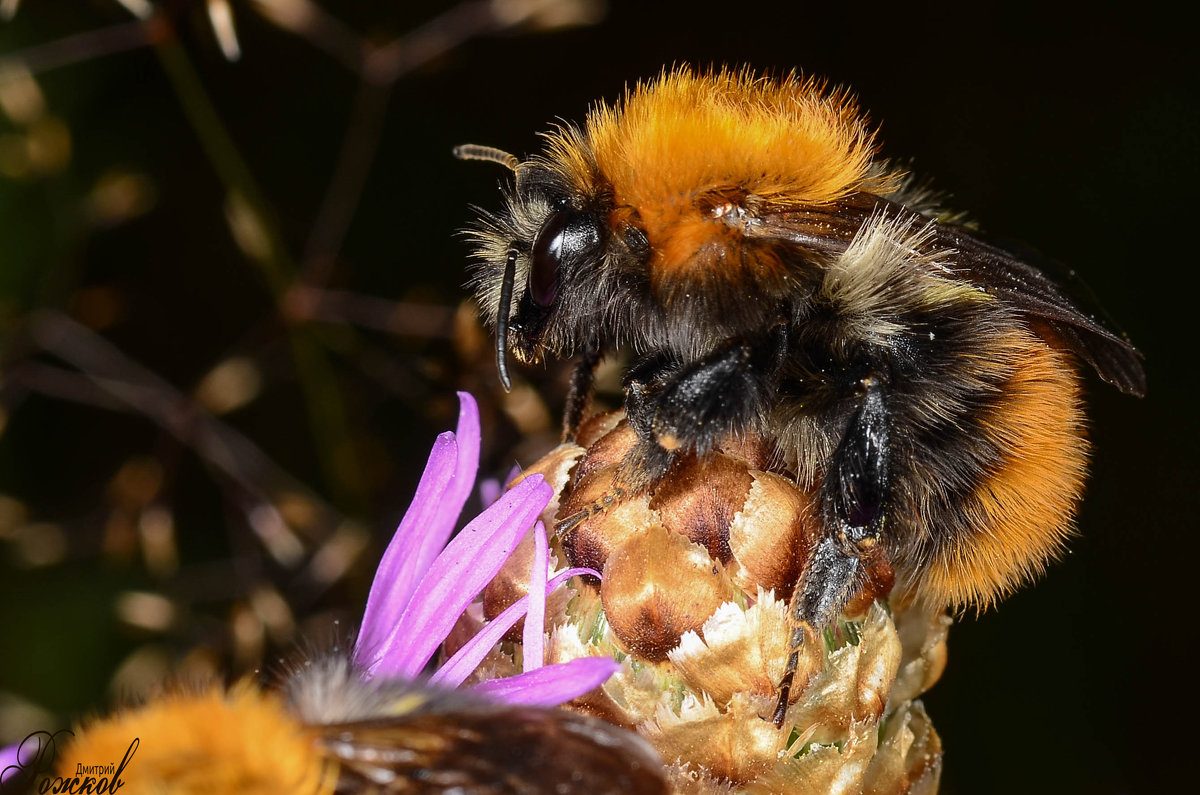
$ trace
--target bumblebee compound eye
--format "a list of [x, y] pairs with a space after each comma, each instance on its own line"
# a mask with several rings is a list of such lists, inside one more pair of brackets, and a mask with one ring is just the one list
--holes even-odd
[[528, 288], [530, 297], [538, 306], [549, 307], [556, 299], [563, 270], [597, 248], [600, 241], [600, 232], [597, 222], [592, 215], [564, 209], [554, 213], [546, 220], [538, 234], [532, 250], [532, 262]]

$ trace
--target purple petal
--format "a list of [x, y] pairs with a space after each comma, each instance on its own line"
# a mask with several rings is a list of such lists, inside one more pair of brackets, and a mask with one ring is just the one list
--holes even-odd
[[[41, 774], [48, 772], [45, 768], [47, 762], [54, 758], [56, 743], [64, 741], [63, 735], [71, 735], [69, 731], [63, 730], [53, 733], [43, 730], [39, 730], [31, 733], [18, 743], [0, 748], [0, 790], [5, 793], [34, 792], [33, 782], [39, 778], [46, 779]], [[46, 790], [48, 784], [42, 784], [42, 791]]]
[[552, 496], [552, 489], [544, 483], [540, 475], [531, 475], [504, 495], [500, 500], [467, 525], [450, 543], [429, 569], [400, 618], [385, 641], [365, 666], [369, 674], [415, 677], [432, 656], [467, 606], [497, 573]]
[[481, 503], [485, 508], [489, 506], [497, 500], [502, 492], [502, 486], [499, 480], [495, 478], [488, 478], [479, 483], [478, 490]]
[[458, 520], [475, 478], [478, 466], [480, 435], [478, 408], [472, 396], [460, 391], [460, 413], [456, 434], [444, 433], [437, 438], [413, 500], [383, 556], [370, 589], [360, 632], [355, 645], [355, 659], [365, 665], [367, 660], [377, 659], [377, 653], [407, 607], [419, 583], [443, 549]]
[[491, 698], [513, 704], [550, 707], [565, 703], [598, 687], [620, 668], [620, 664], [608, 657], [584, 657], [560, 664], [549, 665], [511, 677], [489, 680], [476, 686], [472, 690], [486, 695]]
[[[457, 392], [460, 402], [460, 410], [456, 433], [459, 449], [455, 476], [447, 496], [450, 505], [457, 506], [454, 511], [454, 516], [450, 524], [452, 529], [462, 511], [477, 477], [481, 441], [480, 418], [477, 404], [473, 396], [466, 392]], [[436, 552], [430, 559], [436, 556]]]
[[[20, 744], [15, 744], [8, 746], [0, 747], [0, 785], [9, 782], [10, 775], [14, 782], [17, 776], [21, 774], [19, 756]], [[11, 767], [15, 768], [12, 771], [7, 769]]]
[[544, 626], [547, 590], [548, 544], [544, 525], [539, 521], [534, 526], [534, 559], [532, 567], [529, 591], [530, 598], [522, 635], [523, 657], [523, 667], [525, 671], [536, 670], [544, 665]]
[[[441, 684], [447, 687], [457, 687], [472, 673], [501, 638], [528, 610], [529, 597], [525, 596], [515, 602], [490, 621], [433, 674], [430, 680], [432, 684]], [[546, 584], [545, 593], [550, 593], [570, 577], [585, 575], [600, 576], [595, 570], [584, 568], [572, 568], [559, 573]]]
[[504, 481], [497, 478], [488, 478], [480, 482], [479, 487], [479, 492], [482, 504], [486, 507], [492, 504], [497, 500], [504, 490], [506, 485], [514, 481], [522, 473], [522, 468], [518, 465], [513, 465]]
[[480, 424], [477, 404], [469, 393], [459, 391], [460, 407], [459, 419], [454, 437], [457, 444], [457, 454], [454, 464], [454, 473], [443, 493], [434, 503], [434, 517], [428, 526], [417, 531], [423, 538], [416, 550], [417, 561], [415, 565], [421, 577], [427, 572], [444, 548], [456, 525], [474, 484], [478, 467], [480, 440]]
[[421, 550], [436, 542], [436, 549], [442, 549], [445, 539], [437, 540], [443, 528], [437, 525], [440, 508], [455, 471], [458, 445], [452, 432], [438, 435], [410, 506], [382, 557], [370, 589], [359, 635], [355, 645], [355, 659], [361, 663], [372, 657], [395, 625], [429, 566], [422, 561], [428, 556]]

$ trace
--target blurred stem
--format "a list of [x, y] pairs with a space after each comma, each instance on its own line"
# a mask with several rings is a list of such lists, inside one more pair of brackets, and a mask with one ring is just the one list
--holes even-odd
[[[207, 156], [227, 191], [239, 193], [257, 217], [270, 243], [270, 257], [248, 259], [258, 266], [277, 306], [283, 301], [294, 280], [297, 269], [287, 250], [272, 212], [251, 172], [211, 100], [185, 49], [174, 35], [166, 35], [156, 42], [155, 49], [187, 117]], [[364, 507], [363, 480], [355, 456], [348, 454], [351, 438], [343, 400], [332, 368], [320, 347], [308, 332], [285, 323], [300, 384], [305, 398], [311, 433], [325, 478], [337, 500], [355, 513]]]
[[33, 46], [4, 55], [5, 60], [19, 63], [34, 74], [94, 59], [101, 56], [135, 49], [148, 45], [154, 37], [155, 29], [141, 22], [135, 21], [122, 23], [65, 37], [48, 43]]
[[390, 83], [381, 85], [363, 79], [356, 95], [346, 133], [330, 185], [314, 223], [304, 255], [302, 279], [306, 286], [320, 286], [327, 282], [355, 213], [381, 138], [391, 87]]
[[155, 48], [161, 63], [207, 156], [227, 190], [241, 194], [258, 219], [270, 242], [271, 257], [247, 258], [259, 268], [277, 302], [290, 285], [296, 269], [287, 252], [268, 204], [264, 199], [252, 174], [216, 110], [185, 50], [175, 36], [162, 37]]

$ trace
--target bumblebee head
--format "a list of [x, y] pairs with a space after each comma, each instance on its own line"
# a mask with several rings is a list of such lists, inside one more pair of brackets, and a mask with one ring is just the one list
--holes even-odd
[[[607, 213], [602, 197], [587, 194], [570, 184], [562, 173], [540, 160], [518, 161], [516, 157], [492, 148], [470, 145], [456, 148], [455, 155], [463, 159], [480, 159], [503, 163], [515, 173], [515, 181], [505, 192], [505, 207], [497, 215], [480, 209], [478, 223], [466, 233], [474, 240], [476, 264], [472, 282], [484, 315], [496, 331], [497, 365], [503, 385], [510, 388], [506, 357], [510, 351], [522, 362], [539, 362], [547, 351], [566, 356], [602, 327], [600, 315], [577, 291], [599, 275], [608, 242]], [[593, 289], [586, 294], [599, 294]]]
[[[847, 94], [795, 76], [770, 81], [745, 70], [696, 72], [683, 66], [628, 89], [618, 103], [595, 105], [582, 126], [562, 125], [546, 133], [543, 152], [525, 161], [490, 147], [460, 146], [457, 156], [503, 164], [515, 174], [499, 213], [482, 212], [470, 235], [475, 245], [474, 288], [484, 313], [497, 332], [497, 352], [502, 381], [508, 382], [505, 359], [509, 350], [521, 361], [539, 361], [548, 353], [569, 357], [586, 348], [610, 349], [627, 346], [641, 353], [665, 348], [693, 353], [711, 348], [720, 338], [755, 333], [779, 316], [783, 305], [808, 291], [820, 273], [794, 265], [822, 262], [823, 251], [805, 251], [806, 240], [827, 231], [842, 202], [889, 189], [897, 176], [872, 161], [874, 138]], [[779, 228], [806, 221], [814, 211], [822, 214], [808, 229]]]

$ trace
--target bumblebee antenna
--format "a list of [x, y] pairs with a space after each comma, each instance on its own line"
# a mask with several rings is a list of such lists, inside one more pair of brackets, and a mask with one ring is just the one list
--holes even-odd
[[500, 379], [506, 393], [511, 391], [511, 383], [507, 363], [507, 343], [512, 296], [515, 277], [516, 260], [520, 254], [515, 246], [508, 249], [504, 270], [497, 316], [496, 335], [496, 348], [497, 366]]
[[520, 161], [517, 157], [497, 148], [482, 145], [467, 144], [457, 146], [452, 150], [455, 157], [462, 160], [473, 160], [493, 162], [500, 164], [515, 172]]

